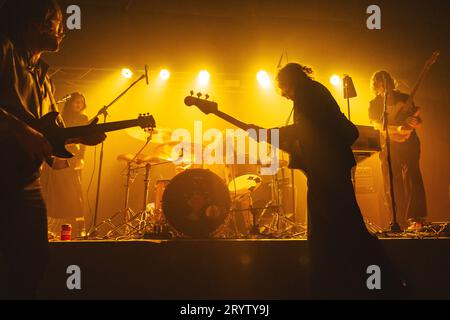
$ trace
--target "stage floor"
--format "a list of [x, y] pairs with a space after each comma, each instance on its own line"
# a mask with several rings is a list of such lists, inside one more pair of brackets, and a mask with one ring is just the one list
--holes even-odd
[[[132, 241], [84, 241], [50, 242], [51, 260], [45, 280], [39, 294], [39, 298], [46, 299], [225, 299], [309, 299], [307, 240], [134, 240]], [[382, 244], [409, 288], [413, 298], [422, 299], [450, 299], [450, 237], [441, 239], [382, 239]], [[81, 273], [81, 290], [69, 290], [66, 283], [69, 276], [66, 272], [70, 265], [79, 266]]]

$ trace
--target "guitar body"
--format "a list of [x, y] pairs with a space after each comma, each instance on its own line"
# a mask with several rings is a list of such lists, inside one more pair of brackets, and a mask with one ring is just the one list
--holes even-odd
[[[420, 109], [412, 104], [412, 106], [407, 103], [403, 102], [399, 102], [393, 106], [388, 106], [388, 110], [389, 116], [388, 121], [389, 125], [388, 128], [390, 140], [399, 143], [403, 143], [409, 139], [414, 129], [406, 123], [406, 118], [413, 116], [418, 117], [420, 114]], [[386, 132], [382, 131], [383, 137], [385, 138], [385, 133]]]
[[38, 124], [38, 128], [34, 128], [42, 133], [48, 140], [52, 147], [53, 155], [59, 158], [72, 158], [73, 154], [68, 151], [65, 147], [65, 143], [68, 138], [65, 134], [65, 128], [61, 127], [58, 120], [59, 114], [58, 112], [50, 112], [39, 119]]
[[[95, 133], [99, 133], [119, 130], [131, 127], [138, 126], [144, 129], [149, 128], [155, 128], [156, 124], [152, 115], [140, 115], [137, 119], [122, 121], [100, 124], [91, 124], [83, 126], [65, 128], [60, 124], [58, 112], [50, 112], [33, 123], [32, 127], [44, 135], [51, 145], [53, 156], [66, 159], [74, 157], [66, 148], [65, 146], [67, 139], [79, 138], [91, 135]], [[43, 163], [39, 161], [33, 162], [24, 151], [22, 147], [14, 136], [11, 136], [0, 139], [0, 148], [2, 151], [0, 154], [0, 189], [13, 188], [21, 188], [32, 182], [38, 176], [40, 167]], [[53, 160], [47, 158], [47, 162], [51, 165]]]

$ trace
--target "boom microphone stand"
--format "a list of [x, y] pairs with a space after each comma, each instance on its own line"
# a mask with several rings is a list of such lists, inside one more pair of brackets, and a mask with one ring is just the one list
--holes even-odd
[[391, 156], [391, 152], [390, 137], [388, 127], [387, 96], [388, 98], [386, 83], [386, 79], [384, 76], [384, 92], [383, 115], [383, 130], [385, 131], [386, 139], [386, 143], [387, 159], [389, 176], [390, 186], [390, 191], [392, 211], [392, 220], [390, 224], [390, 232], [396, 233], [400, 233], [402, 231], [397, 221], [397, 212], [396, 207], [394, 187], [392, 167]]
[[[104, 142], [102, 142], [101, 147], [100, 153], [99, 168], [97, 185], [96, 196], [95, 208], [93, 220], [93, 223], [91, 223], [91, 228], [88, 233], [88, 237], [96, 236], [95, 227], [97, 223], [98, 212], [100, 193], [101, 180], [104, 154]], [[144, 74], [135, 81], [112, 101], [107, 105], [101, 108], [97, 113], [94, 119], [99, 117], [103, 114], [103, 123], [106, 123], [106, 119], [108, 115], [107, 110], [116, 102], [121, 98], [134, 86], [139, 82], [144, 79], [146, 80], [146, 84], [149, 85], [148, 76], [148, 67], [149, 66], [145, 65], [145, 70]], [[92, 227], [94, 229], [91, 234]]]

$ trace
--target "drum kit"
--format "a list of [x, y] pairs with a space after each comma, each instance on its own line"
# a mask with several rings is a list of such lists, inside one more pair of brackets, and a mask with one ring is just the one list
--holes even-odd
[[[292, 238], [306, 236], [306, 228], [295, 221], [294, 209], [291, 205], [290, 212], [286, 212], [287, 190], [292, 188], [289, 180], [284, 177], [287, 161], [280, 160], [278, 173], [272, 176], [260, 176], [260, 164], [216, 164], [212, 165], [198, 164], [193, 160], [181, 162], [182, 153], [179, 159], [173, 159], [172, 149], [180, 142], [170, 141], [170, 130], [158, 129], [152, 142], [156, 142], [153, 146], [151, 156], [139, 152], [119, 155], [116, 159], [126, 164], [124, 208], [99, 224], [95, 228], [99, 234], [105, 234], [104, 238], [147, 239], [192, 238]], [[130, 189], [140, 170], [144, 170], [144, 193], [142, 210], [136, 213], [129, 207]], [[151, 185], [151, 169], [164, 164], [175, 165], [175, 176], [170, 179], [155, 179]], [[143, 142], [148, 138], [136, 131], [128, 133]], [[149, 203], [149, 193], [154, 201]], [[99, 232], [102, 227], [105, 232]]]

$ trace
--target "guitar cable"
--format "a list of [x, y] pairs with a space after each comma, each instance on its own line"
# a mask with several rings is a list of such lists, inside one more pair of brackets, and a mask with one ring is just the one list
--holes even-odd
[[[96, 169], [97, 151], [97, 146], [95, 146], [94, 149], [94, 160], [92, 172], [88, 186], [86, 193], [86, 198], [89, 211], [90, 217], [92, 217], [92, 209], [89, 198], [90, 189], [92, 185], [92, 184]], [[90, 226], [88, 230], [90, 232], [94, 226], [94, 219], [92, 219]]]

